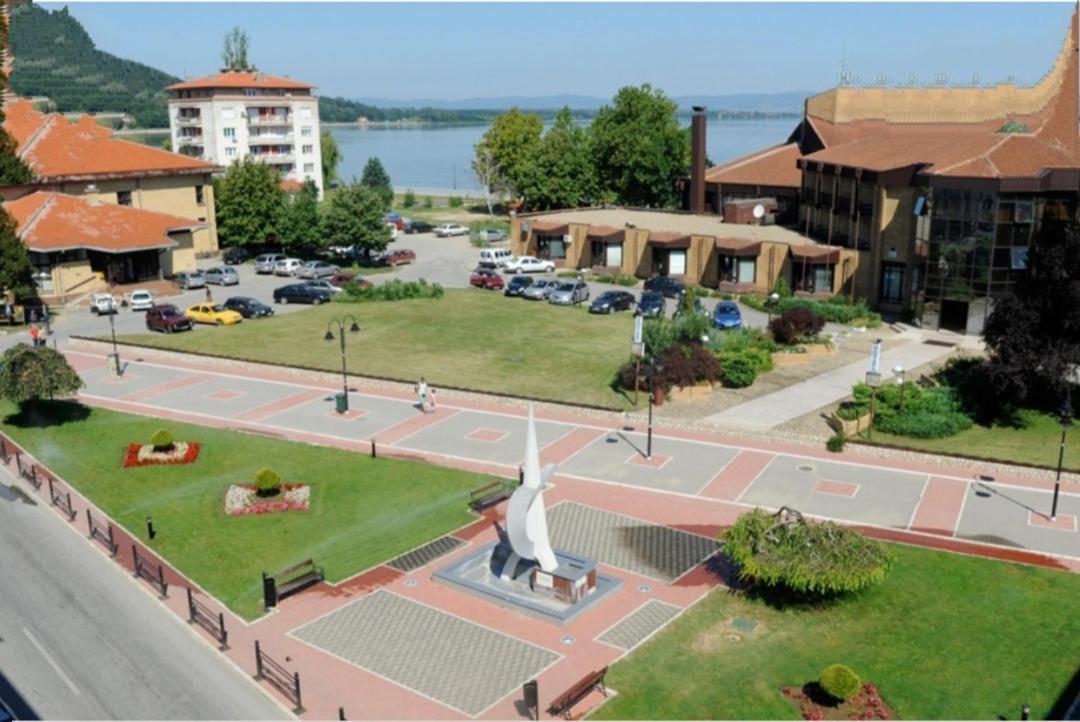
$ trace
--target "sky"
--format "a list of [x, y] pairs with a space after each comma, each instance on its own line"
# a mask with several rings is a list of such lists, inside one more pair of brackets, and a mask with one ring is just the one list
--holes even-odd
[[[243, 27], [251, 37], [250, 59], [260, 69], [314, 83], [322, 96], [455, 99], [514, 95], [539, 96], [570, 94], [610, 97], [620, 86], [649, 82], [671, 95], [821, 91], [836, 84], [841, 58], [852, 72], [871, 82], [883, 74], [906, 79], [911, 73], [928, 82], [937, 72], [968, 81], [977, 73], [983, 83], [1012, 77], [1034, 83], [1047, 71], [1061, 48], [1073, 3], [865, 3], [687, 3], [683, 4], [619, 3], [418, 3], [394, 4], [297, 3], [74, 3], [69, 11], [82, 22], [100, 49], [188, 78], [218, 70], [224, 34], [233, 26]], [[55, 10], [61, 3], [40, 3]]]

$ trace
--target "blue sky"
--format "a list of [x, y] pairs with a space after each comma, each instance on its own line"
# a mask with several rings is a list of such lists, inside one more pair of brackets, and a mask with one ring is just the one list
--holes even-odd
[[[650, 82], [672, 95], [821, 90], [835, 85], [842, 54], [851, 70], [872, 81], [881, 73], [906, 78], [910, 72], [928, 81], [937, 71], [968, 80], [976, 72], [984, 82], [1013, 75], [1032, 83], [1048, 69], [1061, 46], [1073, 5], [1069, 3], [1009, 4], [839, 4], [582, 4], [88, 3], [69, 6], [102, 49], [184, 77], [217, 70], [223, 35], [236, 24], [252, 35], [252, 61], [263, 70], [316, 83], [319, 94], [363, 97], [456, 99], [482, 96], [578, 94], [608, 97], [622, 85]], [[61, 4], [43, 2], [41, 6], [56, 10]]]

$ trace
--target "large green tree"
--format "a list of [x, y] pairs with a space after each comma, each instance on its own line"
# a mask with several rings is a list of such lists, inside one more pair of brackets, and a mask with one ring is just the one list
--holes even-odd
[[639, 87], [627, 86], [618, 91], [611, 104], [600, 109], [590, 127], [591, 153], [601, 190], [618, 203], [631, 206], [670, 207], [678, 205], [680, 198], [676, 191], [676, 180], [688, 173], [690, 160], [689, 134], [680, 127], [676, 113], [678, 105], [659, 90], [645, 84]]
[[361, 177], [360, 184], [372, 190], [383, 203], [384, 212], [389, 210], [393, 202], [394, 193], [389, 175], [380, 161], [377, 157], [371, 157], [366, 163]]
[[83, 385], [82, 380], [68, 363], [64, 355], [46, 346], [36, 348], [20, 343], [6, 351], [0, 359], [0, 396], [25, 408], [42, 399], [51, 399], [68, 396], [78, 391]]
[[293, 251], [305, 252], [316, 250], [322, 246], [322, 235], [320, 231], [320, 208], [318, 198], [318, 190], [314, 182], [309, 180], [305, 182], [300, 191], [288, 195], [282, 214], [281, 229], [280, 235], [283, 246]]
[[525, 192], [530, 210], [542, 210], [580, 207], [594, 203], [597, 196], [596, 176], [589, 153], [587, 132], [576, 123], [569, 107], [564, 107], [557, 115], [553, 124], [544, 135], [540, 144]]
[[235, 71], [253, 70], [248, 58], [249, 40], [248, 34], [237, 25], [225, 37], [222, 56], [223, 68]]
[[473, 171], [491, 193], [508, 192], [512, 198], [526, 200], [526, 191], [534, 174], [535, 165], [542, 137], [543, 123], [539, 116], [533, 113], [525, 113], [514, 107], [496, 117], [482, 138], [474, 147]]
[[256, 247], [279, 240], [282, 230], [282, 220], [285, 203], [285, 194], [281, 187], [279, 174], [273, 168], [250, 157], [245, 157], [230, 166], [223, 177], [215, 185], [215, 203], [219, 240], [223, 247], [241, 246]]
[[337, 168], [340, 163], [342, 156], [340, 149], [336, 141], [329, 131], [323, 130], [320, 136], [320, 147], [322, 174], [324, 187], [329, 187], [332, 181], [336, 179]]
[[[35, 288], [33, 278], [33, 272], [28, 250], [19, 238], [14, 220], [0, 208], [0, 294], [8, 290], [12, 291], [17, 299], [33, 296]], [[4, 118], [2, 102], [0, 97], [0, 185], [14, 185], [31, 181], [33, 176], [16, 154], [14, 141], [2, 125]]]
[[385, 206], [377, 191], [360, 183], [354, 182], [337, 189], [323, 215], [321, 224], [323, 243], [327, 246], [355, 247], [363, 251], [369, 259], [372, 253], [384, 250], [391, 240], [391, 232], [385, 221]]

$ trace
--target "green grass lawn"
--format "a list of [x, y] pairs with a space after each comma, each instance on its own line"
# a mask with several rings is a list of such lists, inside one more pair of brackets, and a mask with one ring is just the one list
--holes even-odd
[[[934, 453], [958, 454], [985, 459], [1049, 467], [1056, 467], [1061, 437], [1061, 428], [1056, 417], [1037, 411], [1025, 410], [1020, 413], [1021, 426], [976, 426], [949, 437], [938, 439], [921, 439], [890, 434], [874, 430], [872, 437], [873, 444], [907, 447]], [[1064, 465], [1066, 469], [1080, 470], [1080, 425], [1068, 432]], [[865, 433], [858, 438], [865, 439]]]
[[[467, 509], [468, 489], [493, 480], [480, 475], [414, 462], [389, 459], [371, 459], [368, 455], [90, 408], [87, 418], [44, 427], [24, 426], [13, 413], [14, 406], [0, 403], [0, 427], [135, 535], [146, 541], [145, 518], [152, 515], [158, 535], [149, 546], [240, 615], [250, 620], [262, 613], [261, 571], [272, 572], [308, 558], [323, 566], [329, 581], [341, 580], [468, 523], [474, 517]], [[229, 518], [224, 512], [224, 494], [231, 483], [253, 483], [257, 470], [268, 466], [279, 472], [284, 483], [301, 482], [313, 485], [309, 511]], [[191, 465], [120, 468], [124, 450], [129, 443], [146, 443], [157, 428], [168, 428], [178, 441], [198, 441], [203, 445], [198, 461]], [[86, 409], [65, 403], [60, 409]]]
[[355, 304], [336, 303], [225, 328], [200, 327], [190, 334], [125, 334], [125, 341], [174, 350], [229, 356], [248, 360], [304, 366], [335, 371], [340, 369], [339, 344], [322, 341], [329, 320], [350, 313], [356, 316], [363, 332], [348, 336], [348, 367], [351, 372], [414, 382], [423, 376], [437, 389], [440, 385], [620, 409], [629, 408], [630, 400], [610, 388], [619, 366], [629, 358], [633, 321], [629, 313], [600, 316], [588, 314], [584, 307], [570, 308], [506, 297], [500, 293], [475, 289], [448, 289], [444, 298]]
[[[779, 693], [780, 688], [815, 681], [823, 668], [834, 663], [848, 664], [865, 680], [878, 684], [885, 701], [904, 719], [1018, 719], [1022, 703], [1031, 704], [1032, 719], [1047, 719], [1080, 663], [1080, 617], [1073, 612], [1080, 590], [1080, 575], [893, 545], [897, 563], [883, 583], [859, 596], [826, 608], [782, 610], [720, 588], [609, 671], [608, 683], [620, 693], [592, 716], [599, 719], [798, 719], [798, 713]], [[728, 641], [725, 621], [736, 616], [760, 621], [759, 629], [739, 642]]]

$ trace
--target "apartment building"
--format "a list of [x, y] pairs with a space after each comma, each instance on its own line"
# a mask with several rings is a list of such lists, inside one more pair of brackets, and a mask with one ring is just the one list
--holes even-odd
[[174, 149], [181, 154], [226, 167], [246, 155], [275, 167], [285, 182], [294, 185], [311, 180], [323, 192], [318, 101], [312, 92], [314, 86], [287, 78], [268, 75], [259, 71], [223, 71], [219, 73], [169, 86], [170, 132]]

